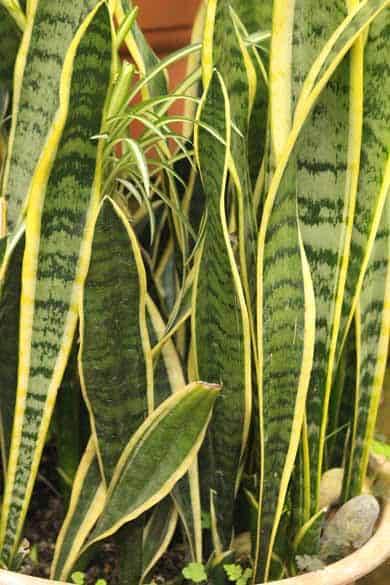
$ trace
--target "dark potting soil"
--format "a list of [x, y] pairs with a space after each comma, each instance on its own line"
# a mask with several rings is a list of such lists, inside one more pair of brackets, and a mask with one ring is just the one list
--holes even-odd
[[[55, 447], [49, 444], [45, 449], [42, 459], [39, 474], [36, 482], [25, 525], [23, 547], [26, 551], [26, 555], [19, 569], [20, 573], [43, 578], [48, 578], [50, 574], [50, 568], [54, 553], [56, 540], [66, 512], [67, 505], [61, 480], [57, 472], [57, 459]], [[105, 579], [108, 585], [118, 585], [115, 576], [115, 559], [116, 551], [115, 546], [111, 541], [103, 544], [92, 560], [87, 566], [74, 568], [85, 572], [85, 585], [94, 585], [98, 579]], [[185, 556], [184, 548], [178, 544], [161, 558], [155, 567], [147, 582], [153, 581], [158, 585], [163, 585], [181, 576], [181, 571], [187, 562]]]

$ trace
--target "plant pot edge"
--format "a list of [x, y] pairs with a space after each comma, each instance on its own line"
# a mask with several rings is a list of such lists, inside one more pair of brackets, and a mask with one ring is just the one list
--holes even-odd
[[[282, 580], [274, 581], [268, 585], [330, 585], [352, 585], [356, 580], [366, 576], [385, 562], [390, 556], [390, 500], [386, 500], [383, 505], [381, 516], [377, 530], [370, 540], [361, 548], [352, 554], [322, 570], [313, 572]], [[61, 582], [48, 579], [33, 577], [5, 570], [0, 570], [0, 585], [61, 585]]]

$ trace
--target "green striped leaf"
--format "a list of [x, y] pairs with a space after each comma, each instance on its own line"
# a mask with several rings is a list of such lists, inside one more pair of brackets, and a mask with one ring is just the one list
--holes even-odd
[[390, 203], [388, 198], [384, 210], [380, 226], [365, 277], [356, 310], [358, 326], [356, 331], [358, 339], [357, 343], [358, 351], [356, 394], [353, 401], [355, 408], [353, 424], [350, 433], [351, 439], [346, 450], [346, 460], [344, 482], [344, 498], [347, 500], [361, 493], [367, 472], [369, 452], [375, 429], [375, 424], [381, 397], [388, 353], [390, 322], [390, 311], [389, 307], [390, 295]]
[[51, 579], [66, 580], [79, 556], [80, 550], [103, 508], [106, 494], [106, 490], [103, 483], [96, 453], [95, 441], [91, 437], [79, 466], [74, 481], [68, 509], [56, 542], [54, 556], [51, 568]]
[[[104, 199], [95, 226], [90, 265], [83, 293], [83, 308], [81, 312], [81, 341], [80, 362], [85, 399], [90, 412], [92, 429], [96, 439], [102, 474], [108, 485], [111, 480], [115, 467], [126, 444], [154, 406], [152, 361], [145, 316], [146, 288], [146, 278], [139, 246], [135, 235], [125, 215], [111, 199]], [[117, 536], [120, 580], [124, 582], [135, 583], [140, 581], [142, 570], [142, 537], [144, 520], [140, 519], [121, 529]]]
[[[248, 307], [254, 303], [254, 268], [256, 255], [256, 225], [253, 206], [248, 158], [248, 143], [249, 121], [256, 90], [256, 72], [249, 53], [246, 48], [237, 14], [242, 3], [238, 0], [229, 3], [225, 0], [214, 0], [208, 4], [206, 19], [209, 23], [213, 18], [213, 26], [206, 26], [204, 35], [202, 60], [203, 82], [206, 87], [210, 79], [213, 67], [219, 71], [225, 83], [230, 103], [230, 116], [236, 130], [231, 133], [231, 158], [229, 162], [232, 184], [235, 189], [238, 202], [238, 221], [240, 268]], [[216, 117], [218, 110], [224, 110], [223, 100], [219, 104], [216, 100], [214, 104]]]
[[260, 3], [256, 0], [248, 0], [237, 5], [238, 13], [249, 33], [256, 33], [260, 31], [270, 31], [272, 24], [272, 10], [273, 0], [265, 0]]
[[[111, 23], [106, 7], [100, 4], [82, 23], [67, 55], [61, 85], [61, 113], [53, 127], [52, 138], [56, 142], [59, 124], [65, 126], [57, 151], [52, 174], [48, 179], [55, 145], [49, 141], [33, 179], [26, 228], [26, 247], [23, 263], [19, 345], [24, 348], [19, 361], [16, 405], [17, 421], [13, 432], [1, 526], [2, 559], [6, 565], [11, 564], [22, 528], [57, 393], [71, 348], [76, 325], [80, 291], [87, 271], [92, 232], [91, 225], [96, 215], [100, 195], [101, 145], [90, 137], [100, 133], [105, 98], [111, 75]], [[43, 190], [46, 180], [47, 184], [45, 198]]]
[[307, 260], [303, 246], [298, 222], [295, 180], [296, 175], [295, 160], [291, 159], [274, 199], [270, 193], [265, 202], [264, 212], [259, 236], [258, 255], [258, 346], [259, 372], [258, 388], [259, 394], [260, 478], [258, 533], [256, 552], [257, 577], [262, 581], [268, 579], [273, 548], [299, 443], [305, 410], [305, 404], [313, 358], [315, 307], [313, 286]]
[[151, 353], [146, 325], [145, 307], [146, 297], [146, 278], [139, 246], [135, 235], [128, 221], [121, 210], [112, 200], [105, 198], [100, 209], [95, 228], [89, 269], [83, 293], [83, 305], [81, 313], [81, 336], [80, 363], [85, 397], [91, 416], [91, 423], [96, 439], [103, 475], [109, 485], [115, 467], [126, 444], [148, 414], [153, 408], [153, 386]]
[[[321, 94], [312, 110], [306, 119], [295, 149], [297, 160], [296, 186], [298, 193], [298, 208], [303, 241], [313, 280], [316, 308], [316, 344], [307, 402], [307, 420], [310, 468], [310, 493], [304, 497], [311, 498], [311, 508], [305, 516], [306, 523], [317, 510], [319, 483], [322, 474], [319, 448], [322, 420], [325, 415], [326, 403], [333, 374], [334, 352], [334, 341], [337, 337], [337, 315], [345, 284], [341, 270], [341, 263], [348, 251], [349, 241], [345, 226], [347, 213], [353, 214], [351, 200], [356, 196], [347, 190], [348, 170], [348, 154], [350, 103], [350, 60], [345, 60], [340, 65]], [[346, 15], [346, 8], [330, 0], [321, 5], [311, 0], [300, 0], [295, 6], [292, 63], [292, 102], [296, 105], [304, 81], [312, 64], [327, 40]], [[295, 526], [296, 532], [301, 526]]]
[[16, 394], [19, 344], [18, 343], [20, 312], [21, 278], [21, 271], [25, 242], [24, 234], [21, 234], [16, 246], [11, 255], [7, 272], [1, 285], [0, 296], [0, 390], [1, 445], [3, 466], [4, 472], [7, 464], [11, 440], [12, 428], [14, 419], [15, 399]]
[[[16, 72], [14, 88], [12, 124], [9, 155], [4, 178], [4, 195], [9, 202], [7, 218], [8, 228], [11, 233], [19, 220], [23, 204], [30, 191], [32, 179], [42, 151], [48, 140], [50, 130], [60, 105], [60, 80], [66, 54], [78, 28], [91, 9], [97, 4], [97, 0], [85, 0], [78, 2], [67, 0], [60, 2], [49, 0], [32, 0], [29, 5], [26, 27], [16, 65]], [[51, 145], [53, 156], [58, 141]], [[57, 33], [60, 25], [61, 35]]]
[[388, 149], [390, 141], [390, 76], [388, 61], [384, 53], [389, 37], [388, 24], [390, 16], [390, 8], [386, 8], [374, 21], [369, 30], [364, 52], [364, 83], [363, 138], [358, 191], [351, 246], [351, 254], [345, 293], [345, 298], [341, 322], [342, 348], [349, 328], [356, 303], [356, 299], [361, 287], [383, 210], [383, 206], [387, 197], [390, 184], [390, 167]]
[[176, 393], [166, 400], [150, 415], [132, 437], [121, 456], [108, 491], [104, 510], [84, 549], [85, 550], [94, 543], [114, 534], [125, 524], [135, 519], [166, 497], [174, 485], [187, 471], [196, 456], [203, 441], [218, 391], [218, 387], [198, 382], [191, 385]]
[[228, 232], [225, 205], [225, 195], [230, 145], [230, 128], [231, 120], [228, 96], [222, 77], [214, 72], [202, 104], [200, 120], [213, 129], [215, 133], [223, 139], [223, 144], [207, 130], [200, 127], [196, 139], [198, 160], [206, 199], [206, 221], [202, 245], [197, 255], [192, 316], [192, 330], [197, 377], [222, 385], [221, 393], [216, 403], [212, 422], [199, 458], [202, 501], [202, 510], [210, 512], [210, 495], [214, 493], [218, 538], [217, 553], [229, 548], [232, 536], [234, 503], [239, 480], [239, 471], [248, 436], [251, 411], [251, 359], [249, 321], [241, 283]]
[[[286, 178], [286, 173], [291, 171], [291, 166], [296, 146], [306, 120], [322, 91], [347, 52], [362, 32], [381, 11], [385, 6], [386, 2], [367, 5], [364, 1], [354, 14], [343, 21], [312, 66], [304, 84], [296, 108], [291, 130], [282, 126], [274, 128], [279, 146], [276, 158], [277, 164], [271, 181], [267, 198], [268, 205], [272, 205]], [[291, 111], [291, 87], [292, 81], [291, 74], [286, 76], [280, 75], [273, 76], [279, 81], [284, 78], [285, 87], [278, 85], [276, 93], [271, 91], [271, 98], [278, 100], [275, 112], [281, 108], [284, 113]], [[324, 407], [321, 431], [322, 439], [319, 447], [322, 451], [318, 458], [321, 462], [325, 443], [326, 419], [327, 407]], [[276, 62], [275, 72], [280, 70], [281, 74], [285, 64], [278, 61], [278, 52], [274, 51]], [[285, 27], [285, 35], [290, 36], [292, 28]], [[356, 174], [351, 175], [352, 179], [350, 186], [356, 181]], [[285, 115], [285, 124], [289, 124], [289, 116]], [[285, 6], [281, 4], [280, 8], [282, 17]], [[351, 168], [356, 173], [356, 165], [352, 163]], [[280, 43], [283, 47], [283, 37], [280, 37]], [[288, 51], [284, 58], [289, 61]], [[333, 49], [338, 46], [338, 53]], [[318, 465], [318, 473], [322, 465]], [[287, 105], [279, 103], [286, 101]], [[340, 311], [340, 301], [337, 307]], [[342, 268], [345, 268], [345, 260]], [[342, 44], [340, 38], [344, 39]], [[274, 139], [272, 145], [276, 144]], [[326, 62], [326, 67], [322, 66]]]

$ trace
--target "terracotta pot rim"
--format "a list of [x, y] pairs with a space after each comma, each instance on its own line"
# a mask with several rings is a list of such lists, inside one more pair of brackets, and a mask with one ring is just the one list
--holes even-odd
[[[384, 563], [390, 556], [390, 500], [386, 500], [383, 506], [378, 528], [372, 538], [359, 550], [345, 558], [321, 570], [282, 580], [274, 581], [268, 585], [352, 585], [354, 581], [367, 575]], [[32, 577], [5, 570], [0, 570], [0, 585], [62, 585], [57, 581]]]

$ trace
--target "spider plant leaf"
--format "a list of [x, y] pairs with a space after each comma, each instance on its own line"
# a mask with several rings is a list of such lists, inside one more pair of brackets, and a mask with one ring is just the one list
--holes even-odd
[[95, 440], [91, 437], [81, 460], [73, 483], [73, 487], [67, 512], [56, 541], [54, 556], [51, 567], [51, 579], [66, 580], [79, 556], [80, 550], [103, 508], [105, 500], [106, 492], [102, 478], [95, 447]]
[[24, 348], [19, 357], [16, 404], [17, 422], [14, 426], [9, 459], [7, 485], [4, 496], [0, 535], [3, 561], [6, 565], [11, 564], [17, 546], [38, 468], [57, 393], [71, 348], [77, 321], [77, 314], [81, 287], [87, 272], [93, 224], [97, 211], [100, 195], [102, 144], [89, 138], [100, 132], [106, 94], [111, 75], [111, 22], [105, 4], [99, 4], [82, 22], [66, 56], [61, 82], [61, 106], [45, 149], [33, 178], [26, 227], [26, 247], [23, 261], [19, 347]]
[[363, 484], [367, 471], [370, 446], [374, 436], [375, 426], [382, 391], [388, 352], [390, 324], [390, 312], [388, 306], [390, 295], [390, 205], [388, 197], [384, 210], [380, 226], [365, 277], [356, 310], [359, 325], [357, 329], [358, 365], [355, 398], [352, 402], [355, 406], [354, 419], [350, 435], [350, 439], [346, 453], [346, 460], [343, 495], [346, 501], [362, 492]]
[[110, 483], [115, 467], [124, 448], [133, 434], [153, 408], [154, 403], [151, 352], [146, 324], [145, 306], [146, 300], [146, 278], [139, 246], [135, 235], [122, 211], [112, 200], [105, 198], [101, 206], [94, 231], [90, 265], [85, 283], [80, 319], [81, 341], [79, 361], [83, 391], [90, 414], [92, 427], [102, 468], [102, 476]]
[[[153, 346], [152, 353], [155, 372], [154, 391], [155, 395], [154, 400], [155, 406], [159, 406], [170, 394], [179, 390], [185, 385], [185, 380], [179, 356], [171, 337], [164, 339], [164, 335], [166, 331], [166, 325], [156, 305], [153, 301], [150, 296], [147, 296], [146, 303], [149, 329]], [[160, 343], [163, 339], [163, 344]]]
[[[1, 4], [0, 8], [2, 13], [7, 11], [7, 18], [11, 18], [20, 30], [23, 31], [26, 25], [26, 18], [23, 10], [18, 1], [19, 0], [1, 0]], [[2, 15], [1, 18], [5, 18], [6, 17]]]
[[215, 71], [201, 106], [200, 119], [214, 128], [224, 140], [223, 144], [201, 126], [196, 127], [196, 141], [197, 155], [206, 201], [206, 221], [202, 244], [197, 253], [192, 312], [192, 332], [197, 376], [222, 385], [221, 393], [216, 403], [213, 418], [199, 459], [202, 502], [202, 509], [210, 513], [210, 492], [215, 492], [214, 502], [215, 506], [219, 539], [225, 551], [229, 548], [232, 535], [234, 502], [239, 478], [239, 471], [248, 436], [251, 407], [251, 369], [249, 320], [241, 282], [228, 231], [225, 206], [225, 197], [230, 147], [231, 114], [227, 92], [222, 77]]
[[[160, 61], [159, 60], [145, 38], [137, 23], [135, 22], [123, 39], [128, 49], [131, 56], [135, 62], [142, 79], [153, 70]], [[154, 72], [144, 87], [144, 95], [157, 97], [168, 94], [167, 81], [163, 70]], [[115, 10], [115, 15], [120, 23], [124, 23], [126, 19], [134, 10], [133, 3], [129, 0], [125, 2], [121, 0], [117, 0]]]
[[[10, 144], [4, 179], [4, 195], [8, 201], [7, 219], [9, 232], [13, 231], [25, 207], [39, 159], [44, 148], [51, 141], [50, 147], [54, 157], [58, 136], [54, 143], [51, 130], [54, 119], [61, 108], [59, 89], [64, 62], [73, 38], [81, 23], [87, 15], [97, 5], [97, 0], [87, 0], [81, 3], [68, 0], [57, 2], [50, 0], [35, 0], [29, 3], [26, 26], [15, 66], [15, 77], [12, 112], [12, 124], [10, 138]], [[61, 34], [53, 44], [57, 24], [61, 22]]]
[[177, 525], [178, 515], [171, 498], [167, 497], [155, 507], [145, 529], [143, 543], [143, 581], [146, 579], [151, 570], [167, 549], [171, 541]]
[[97, 524], [83, 550], [85, 550], [94, 543], [114, 534], [125, 524], [135, 519], [166, 497], [174, 485], [186, 472], [192, 463], [203, 441], [218, 391], [218, 386], [197, 382], [174, 394], [160, 405], [144, 422], [130, 440], [122, 454], [118, 463], [108, 490], [105, 507]]
[[15, 407], [15, 398], [17, 382], [18, 358], [18, 344], [20, 309], [21, 277], [22, 262], [25, 245], [24, 233], [22, 233], [10, 257], [8, 268], [0, 288], [0, 353], [1, 357], [0, 364], [0, 386], [1, 390], [0, 397], [1, 443], [3, 470], [6, 471], [10, 446]]

